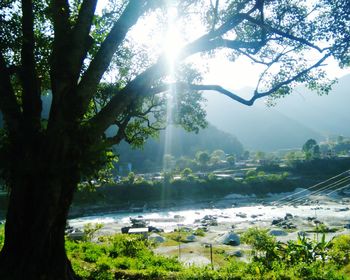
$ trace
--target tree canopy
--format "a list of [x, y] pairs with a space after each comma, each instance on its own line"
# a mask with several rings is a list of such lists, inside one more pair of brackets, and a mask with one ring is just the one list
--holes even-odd
[[[181, 47], [177, 47], [175, 84], [178, 94], [175, 121], [189, 129], [197, 130], [205, 125], [203, 118], [205, 114], [201, 106], [202, 98], [192, 91], [214, 90], [246, 105], [252, 105], [256, 99], [267, 96], [273, 99], [290, 93], [295, 83], [304, 83], [322, 93], [328, 93], [330, 84], [321, 67], [329, 56], [334, 56], [343, 64], [347, 64], [349, 55], [348, 40], [349, 13], [346, 1], [322, 0], [312, 4], [297, 0], [281, 1], [203, 1], [112, 1], [96, 12], [97, 1], [46, 1], [38, 2], [2, 1], [1, 6], [1, 94], [1, 109], [9, 130], [14, 130], [24, 118], [27, 127], [50, 129], [59, 115], [64, 115], [65, 119], [79, 122], [91, 137], [100, 137], [111, 124], [118, 126], [118, 133], [108, 139], [108, 143], [118, 143], [124, 138], [136, 145], [142, 144], [145, 138], [164, 126], [166, 103], [164, 92], [169, 90], [170, 65], [166, 42], [151, 43], [152, 37], [163, 38], [169, 27], [169, 20], [174, 21], [180, 31], [185, 33]], [[224, 52], [231, 61], [245, 55], [251, 62], [266, 66], [250, 99], [245, 99], [217, 85], [207, 85], [202, 83], [200, 72], [191, 58], [200, 52], [213, 57], [219, 52]], [[48, 122], [40, 122], [41, 104], [40, 95], [52, 91], [53, 101]], [[147, 26], [142, 29], [149, 37], [138, 38], [139, 33], [135, 32], [142, 24]], [[194, 32], [190, 27], [193, 23], [200, 31]]]

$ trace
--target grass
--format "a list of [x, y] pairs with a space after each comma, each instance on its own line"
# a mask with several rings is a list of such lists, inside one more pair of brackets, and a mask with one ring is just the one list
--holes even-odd
[[[230, 246], [221, 245], [213, 248], [213, 258], [215, 270], [212, 270], [210, 266], [204, 267], [184, 267], [176, 257], [167, 257], [155, 254], [152, 250], [152, 244], [136, 236], [117, 234], [113, 236], [101, 237], [97, 243], [85, 241], [75, 242], [66, 240], [66, 251], [76, 273], [84, 280], [110, 280], [114, 279], [145, 280], [193, 280], [274, 279], [292, 280], [296, 279], [319, 280], [341, 280], [350, 279], [350, 235], [342, 235], [335, 238], [330, 242], [321, 241], [317, 242], [306, 238], [282, 244], [267, 236], [265, 232], [255, 228], [247, 231], [245, 238], [246, 242], [251, 245], [253, 250], [260, 252], [254, 255], [250, 263], [242, 262], [235, 258], [227, 257], [227, 253], [234, 249]], [[193, 248], [184, 245], [181, 251], [184, 254], [196, 254], [210, 258], [210, 250], [201, 245]], [[4, 236], [3, 227], [0, 226], [0, 248]]]

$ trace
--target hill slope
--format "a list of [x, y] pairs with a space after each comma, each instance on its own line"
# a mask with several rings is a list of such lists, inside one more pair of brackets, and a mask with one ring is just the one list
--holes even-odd
[[206, 150], [210, 152], [217, 149], [221, 149], [230, 154], [240, 155], [243, 151], [243, 146], [237, 138], [230, 134], [222, 131], [211, 125], [209, 125], [207, 129], [201, 130], [198, 134], [192, 133], [188, 133], [181, 128], [169, 126], [166, 130], [161, 132], [159, 139], [149, 139], [144, 146], [143, 150], [133, 149], [126, 143], [122, 143], [116, 148], [116, 152], [120, 157], [120, 162], [131, 162], [136, 169], [143, 169], [144, 166], [148, 164], [154, 166], [161, 166], [162, 164], [164, 154], [170, 154], [177, 157], [184, 156], [192, 158], [194, 157], [196, 152], [202, 150]]
[[[350, 110], [348, 109], [350, 102], [350, 93], [348, 89], [350, 85], [350, 74], [341, 78], [329, 95], [320, 97], [304, 88], [299, 88], [291, 95], [283, 99], [279, 100], [275, 107], [266, 107], [263, 101], [259, 100], [254, 106], [248, 107], [235, 102], [224, 96], [211, 92], [204, 94], [208, 100], [207, 108], [208, 120], [220, 129], [235, 135], [242, 141], [247, 148], [258, 150], [264, 150], [269, 151], [279, 149], [301, 147], [304, 142], [309, 138], [313, 138], [317, 140], [321, 140], [331, 135], [340, 134], [350, 137]], [[253, 91], [251, 89], [247, 89], [240, 92], [244, 96]]]

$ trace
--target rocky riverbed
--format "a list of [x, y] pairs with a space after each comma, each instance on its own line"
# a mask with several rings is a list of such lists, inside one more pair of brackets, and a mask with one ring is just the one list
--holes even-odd
[[216, 248], [225, 248], [228, 253], [244, 258], [241, 253], [247, 248], [238, 241], [227, 242], [227, 235], [231, 233], [238, 236], [249, 227], [267, 228], [279, 241], [285, 241], [297, 238], [298, 233], [307, 235], [311, 238], [318, 238], [318, 234], [314, 231], [318, 227], [328, 231], [325, 238], [329, 239], [338, 234], [350, 233], [350, 201], [349, 196], [336, 194], [332, 196], [314, 195], [308, 195], [308, 192], [300, 189], [291, 194], [272, 195], [261, 198], [250, 196], [230, 195], [221, 200], [209, 202], [193, 203], [189, 206], [163, 210], [151, 209], [139, 213], [121, 212], [78, 218], [68, 221], [72, 227], [81, 229], [87, 223], [100, 223], [104, 225], [99, 234], [103, 235], [107, 234], [120, 233], [122, 227], [130, 226], [130, 218], [143, 220], [153, 227], [167, 232], [171, 232], [181, 227], [193, 230], [200, 228], [206, 233], [203, 237], [197, 236], [185, 244], [181, 244], [179, 253], [179, 246], [159, 246], [155, 251], [160, 254], [171, 255], [176, 255], [180, 254], [180, 258], [184, 263], [200, 265], [208, 264], [208, 249], [205, 249], [206, 244], [211, 244]]

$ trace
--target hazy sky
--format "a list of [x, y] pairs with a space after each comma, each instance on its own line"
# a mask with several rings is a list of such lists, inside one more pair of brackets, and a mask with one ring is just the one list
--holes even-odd
[[[139, 45], [148, 49], [154, 55], [154, 59], [164, 49], [170, 58], [176, 55], [183, 45], [205, 33], [205, 30], [199, 18], [191, 18], [190, 22], [191, 24], [181, 28], [176, 21], [176, 9], [170, 8], [168, 11], [168, 24], [163, 26], [159, 26], [159, 22], [157, 16], [153, 15], [148, 15], [143, 19], [139, 20], [135, 27], [129, 32], [128, 37], [134, 39]], [[214, 58], [205, 60], [205, 64], [202, 57], [197, 60], [201, 69], [205, 68], [208, 70], [204, 75], [204, 79], [203, 83], [210, 84], [218, 84], [226, 88], [235, 90], [247, 87], [255, 87], [259, 77], [259, 73], [264, 69], [261, 65], [253, 64], [247, 59], [242, 57], [231, 63], [223, 54]], [[350, 73], [350, 68], [344, 69], [340, 69], [334, 60], [329, 59], [324, 67], [330, 78], [338, 78]], [[100, 0], [96, 11], [100, 13], [107, 0]]]
[[[230, 62], [226, 57], [221, 57], [210, 60], [208, 66], [209, 72], [206, 74], [205, 81], [207, 83], [219, 84], [224, 87], [231, 89], [238, 89], [246, 87], [255, 87], [258, 79], [258, 76], [262, 68], [259, 65], [253, 64], [245, 59], [243, 57], [234, 62]], [[344, 69], [340, 69], [337, 64], [333, 59], [329, 59], [327, 65], [323, 67], [328, 74], [330, 78], [339, 78], [347, 74], [350, 74], [350, 67]]]

